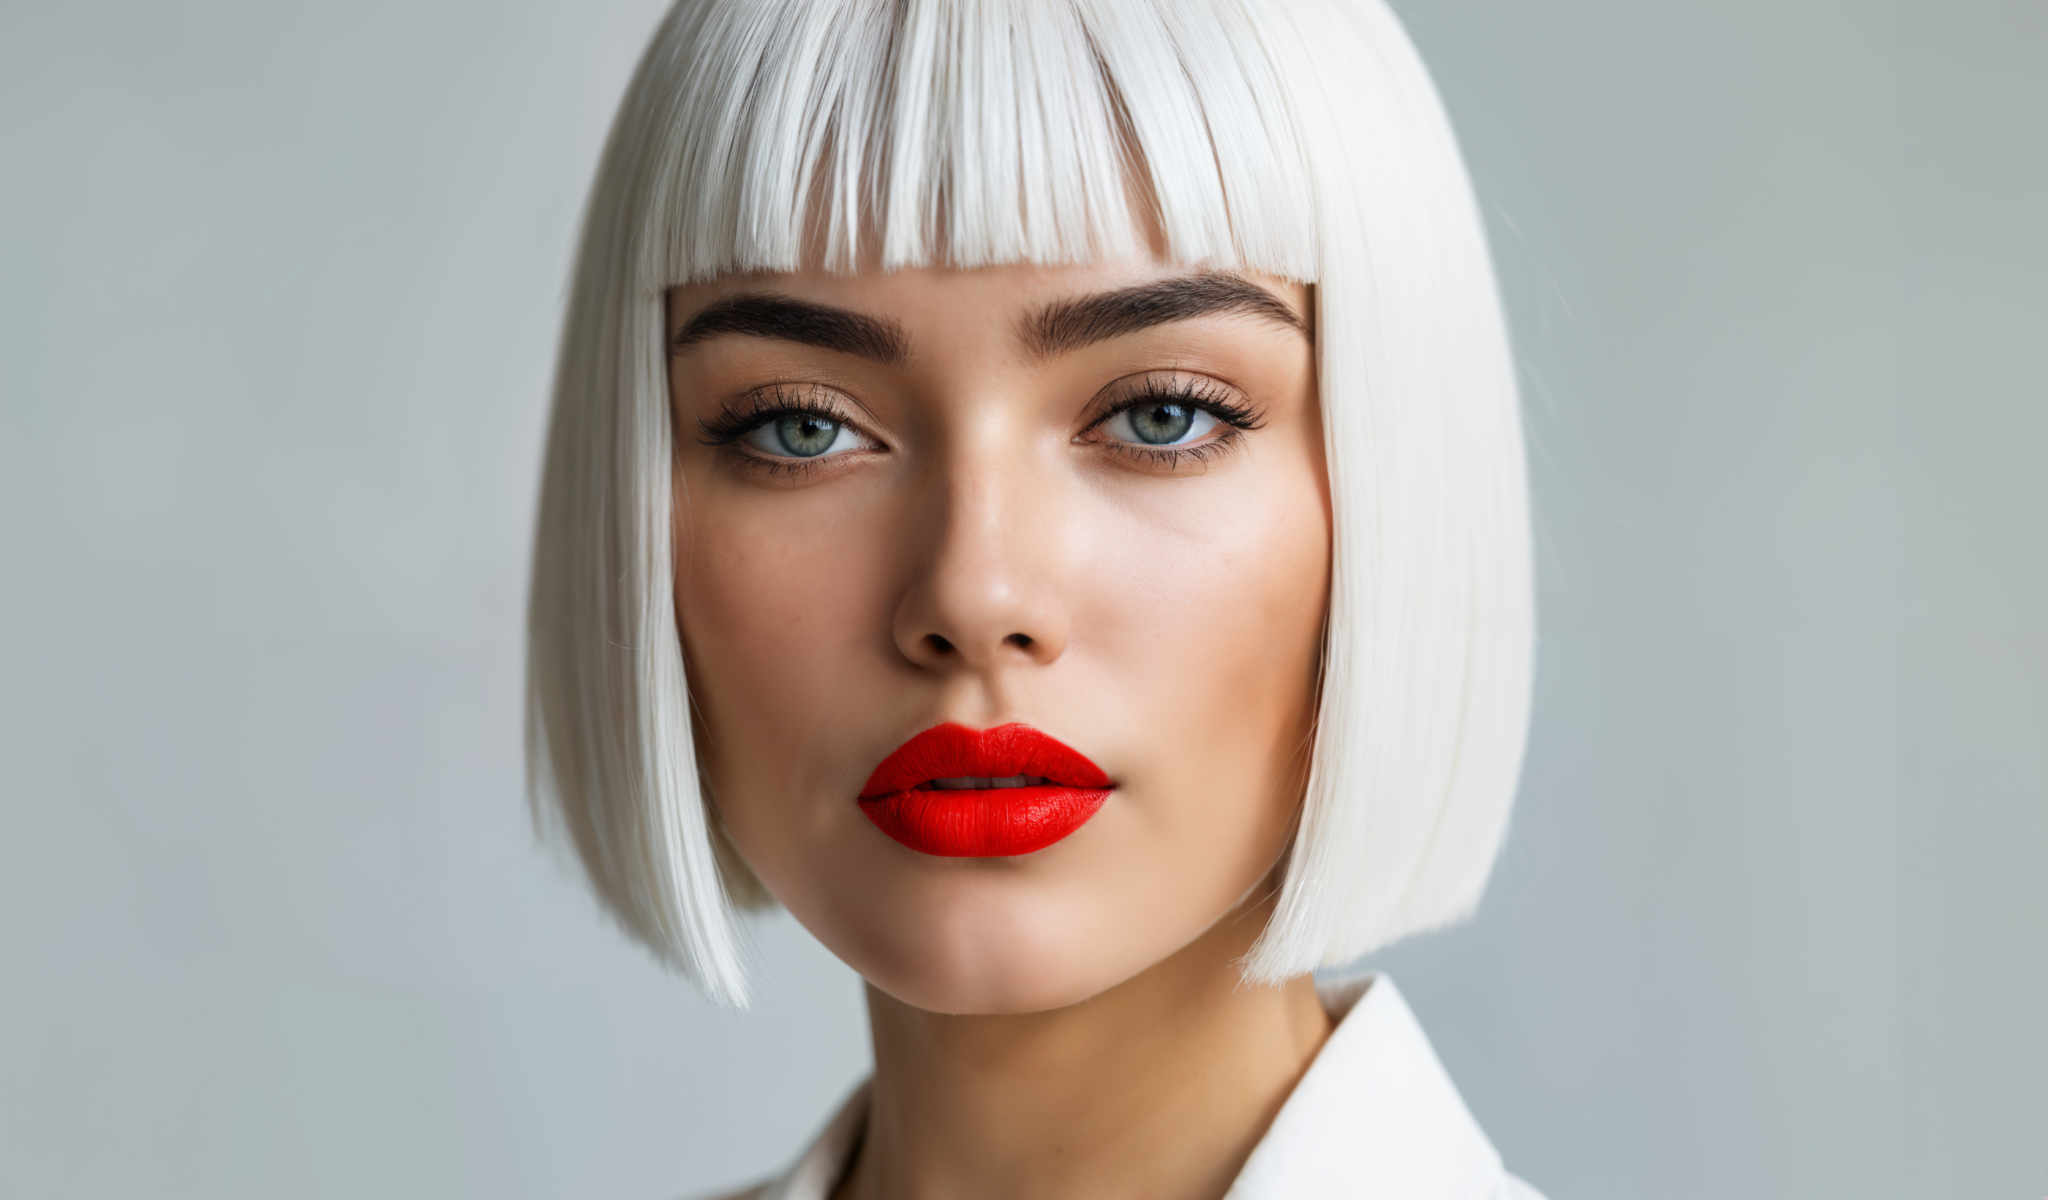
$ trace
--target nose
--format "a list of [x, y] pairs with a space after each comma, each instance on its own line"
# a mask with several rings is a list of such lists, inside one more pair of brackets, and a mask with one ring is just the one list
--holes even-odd
[[903, 533], [912, 548], [910, 575], [896, 607], [893, 634], [900, 652], [910, 661], [928, 669], [995, 670], [1005, 665], [1048, 664], [1062, 653], [1068, 634], [1068, 610], [1064, 600], [1068, 558], [1077, 539], [1063, 527], [1065, 505], [1047, 489], [1053, 477], [998, 421], [987, 422], [972, 446], [955, 444], [950, 455], [924, 472]]

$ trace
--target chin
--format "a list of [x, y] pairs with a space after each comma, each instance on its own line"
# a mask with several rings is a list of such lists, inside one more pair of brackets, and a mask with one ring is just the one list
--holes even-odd
[[932, 910], [945, 913], [941, 920], [922, 920], [911, 928], [893, 928], [863, 942], [881, 951], [847, 960], [868, 983], [903, 1004], [929, 1012], [960, 1015], [1022, 1014], [1057, 1009], [1088, 1000], [1144, 970], [1152, 962], [1101, 927], [1075, 929], [1051, 918], [1045, 906], [1035, 906], [1027, 918], [991, 906], [962, 903]]
[[1027, 970], [998, 979], [964, 977], [950, 972], [921, 971], [902, 978], [879, 979], [865, 976], [869, 983], [901, 1003], [928, 1012], [953, 1015], [1018, 1015], [1056, 1010], [1085, 1001], [1105, 991], [1120, 979], [1101, 981], [1076, 976], [1072, 971], [1055, 968], [1034, 975]]

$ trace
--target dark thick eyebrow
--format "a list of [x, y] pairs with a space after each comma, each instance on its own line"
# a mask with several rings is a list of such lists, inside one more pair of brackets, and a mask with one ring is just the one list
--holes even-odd
[[774, 293], [750, 292], [728, 295], [712, 302], [686, 322], [670, 341], [671, 351], [680, 351], [714, 336], [731, 333], [796, 342], [864, 357], [893, 366], [903, 365], [910, 358], [909, 339], [902, 326], [891, 320]]
[[1018, 341], [1033, 358], [1044, 359], [1160, 324], [1222, 313], [1244, 314], [1309, 334], [1304, 318], [1266, 289], [1233, 274], [1209, 271], [1051, 303], [1028, 315], [1018, 326]]
[[[1293, 308], [1257, 284], [1225, 272], [1211, 271], [1051, 302], [1023, 316], [1015, 330], [1018, 343], [1032, 359], [1042, 360], [1161, 324], [1221, 313], [1248, 315], [1308, 334], [1306, 322]], [[692, 316], [669, 342], [674, 352], [722, 334], [736, 334], [796, 342], [864, 357], [891, 366], [903, 366], [910, 358], [910, 337], [894, 320], [769, 292], [745, 292], [722, 297]]]

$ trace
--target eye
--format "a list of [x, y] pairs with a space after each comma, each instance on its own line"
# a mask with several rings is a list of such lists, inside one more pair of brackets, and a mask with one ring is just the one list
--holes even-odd
[[[1258, 412], [1237, 399], [1224, 384], [1204, 377], [1179, 376], [1168, 379], [1147, 378], [1135, 393], [1120, 401], [1089, 429], [1107, 428], [1119, 436], [1103, 444], [1115, 452], [1150, 465], [1178, 466], [1183, 460], [1206, 462], [1238, 445], [1245, 431], [1261, 427], [1265, 422]], [[1220, 428], [1221, 434], [1208, 440], [1190, 440]]]
[[836, 407], [804, 392], [778, 386], [750, 393], [734, 407], [724, 409], [713, 419], [700, 422], [702, 444], [731, 448], [735, 458], [747, 467], [777, 473], [806, 474], [827, 460], [850, 456], [843, 452], [872, 440], [857, 432]]
[[737, 440], [767, 454], [809, 459], [824, 457], [834, 448], [859, 443], [851, 427], [835, 417], [807, 410], [788, 410], [783, 415], [770, 417]]
[[1120, 433], [1128, 429], [1131, 436], [1125, 439], [1146, 448], [1171, 448], [1193, 436], [1197, 437], [1222, 423], [1213, 411], [1193, 404], [1162, 397], [1155, 394], [1119, 406], [1102, 422], [1102, 427]]

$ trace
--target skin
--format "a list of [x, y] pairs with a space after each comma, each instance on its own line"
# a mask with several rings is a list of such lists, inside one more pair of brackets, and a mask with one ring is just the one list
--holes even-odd
[[[765, 290], [896, 321], [912, 349], [903, 366], [776, 338], [720, 333], [670, 355], [675, 430], [674, 592], [701, 764], [717, 817], [745, 862], [793, 916], [864, 979], [876, 1071], [868, 1125], [834, 1198], [1221, 1196], [1332, 1029], [1306, 974], [1280, 987], [1239, 988], [1237, 964], [1269, 919], [1303, 793], [1329, 569], [1330, 513], [1312, 343], [1304, 332], [1243, 314], [1214, 314], [1147, 328], [1040, 361], [1018, 347], [1015, 323], [1041, 304], [1191, 273], [1154, 255], [1078, 265], [755, 274], [673, 289], [667, 298], [670, 338], [707, 304], [732, 292]], [[946, 719], [981, 728], [1022, 720], [1087, 754], [1118, 784], [1099, 813], [1071, 836], [1031, 855], [984, 859], [928, 857], [889, 839], [853, 802], [877, 762], [916, 732]], [[1087, 425], [1144, 379], [1199, 381], [1256, 410], [1264, 422], [1211, 460], [1167, 466], [1120, 456], [1107, 442], [1146, 447], [1136, 411]], [[801, 479], [746, 468], [742, 454], [802, 462], [770, 420], [727, 448], [700, 444], [699, 421], [770, 383], [839, 408], [848, 424]], [[1237, 271], [1291, 307], [1313, 329], [1312, 289], [1286, 280]], [[1185, 434], [1151, 432], [1185, 448], [1230, 430], [1198, 414]]]

